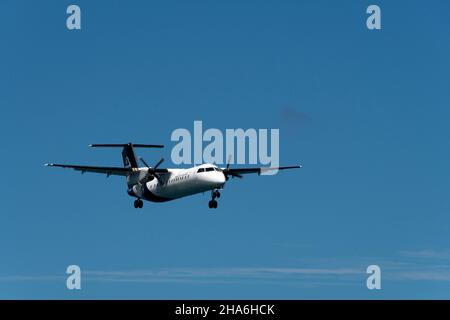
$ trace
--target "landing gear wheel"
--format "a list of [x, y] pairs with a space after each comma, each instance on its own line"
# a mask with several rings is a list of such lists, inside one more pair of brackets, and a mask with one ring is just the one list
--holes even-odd
[[209, 202], [208, 206], [210, 207], [208, 208], [217, 208], [217, 201], [214, 199], [219, 198], [220, 198], [220, 191], [217, 189], [213, 189], [211, 193], [212, 198]]
[[208, 204], [209, 208], [217, 208], [218, 203], [217, 202], [216, 200], [210, 200]]
[[138, 199], [134, 201], [134, 207], [137, 208], [143, 208], [143, 201], [140, 199]]

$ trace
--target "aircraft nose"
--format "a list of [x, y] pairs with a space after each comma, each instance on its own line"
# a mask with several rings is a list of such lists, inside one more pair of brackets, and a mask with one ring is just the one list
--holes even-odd
[[220, 184], [224, 184], [226, 180], [226, 179], [225, 175], [221, 172], [218, 172], [218, 179]]
[[212, 178], [213, 183], [215, 187], [219, 187], [223, 185], [224, 184], [226, 180], [224, 174], [221, 172], [215, 172], [213, 177]]

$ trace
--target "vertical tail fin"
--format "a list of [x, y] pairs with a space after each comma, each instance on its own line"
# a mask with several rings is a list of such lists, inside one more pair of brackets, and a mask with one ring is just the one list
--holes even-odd
[[136, 156], [134, 150], [133, 146], [131, 143], [124, 146], [122, 151], [122, 155], [124, 167], [129, 168], [138, 168], [138, 165]]

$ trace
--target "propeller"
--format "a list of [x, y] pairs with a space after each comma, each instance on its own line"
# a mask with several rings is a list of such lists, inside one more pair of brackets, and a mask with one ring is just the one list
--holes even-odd
[[140, 181], [148, 180], [149, 177], [155, 177], [158, 181], [159, 183], [163, 184], [163, 183], [160, 177], [156, 172], [156, 170], [161, 164], [164, 160], [164, 158], [161, 158], [158, 162], [153, 168], [149, 166], [145, 160], [141, 157], [140, 156], [140, 160], [147, 168], [147, 174], [145, 178]]
[[228, 182], [229, 178], [229, 176], [241, 178], [243, 177], [242, 175], [238, 173], [234, 173], [229, 170], [230, 165], [231, 161], [231, 153], [228, 158], [227, 164], [225, 169], [222, 170], [223, 174], [224, 174], [225, 178]]

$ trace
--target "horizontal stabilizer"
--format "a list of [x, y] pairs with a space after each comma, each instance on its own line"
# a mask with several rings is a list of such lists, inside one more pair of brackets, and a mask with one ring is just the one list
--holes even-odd
[[88, 146], [91, 147], [123, 147], [130, 146], [138, 148], [163, 148], [164, 146], [165, 145], [160, 145], [142, 144], [138, 144], [128, 143], [126, 144], [92, 144]]

